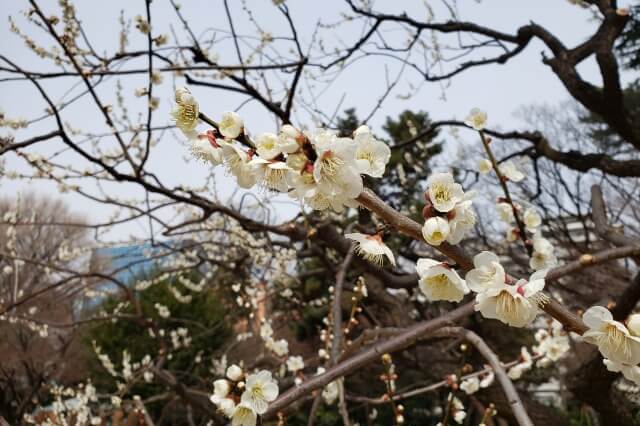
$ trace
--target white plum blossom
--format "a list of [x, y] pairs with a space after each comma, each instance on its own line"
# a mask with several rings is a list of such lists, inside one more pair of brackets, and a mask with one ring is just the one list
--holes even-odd
[[632, 335], [636, 336], [640, 336], [640, 314], [633, 314], [628, 317], [626, 323], [628, 329]]
[[391, 151], [387, 144], [375, 139], [371, 133], [369, 127], [362, 125], [354, 133], [354, 140], [356, 144], [355, 161], [359, 172], [363, 174], [378, 178], [382, 177], [385, 171], [386, 164], [388, 163], [391, 156]]
[[527, 230], [531, 232], [535, 232], [537, 228], [541, 225], [542, 221], [541, 217], [533, 207], [528, 207], [525, 211], [523, 215], [523, 222]]
[[441, 244], [446, 240], [450, 233], [450, 228], [449, 224], [447, 220], [443, 218], [438, 216], [434, 216], [426, 220], [422, 228], [422, 234], [424, 238], [430, 245], [437, 246]]
[[461, 185], [455, 182], [452, 175], [449, 173], [437, 173], [430, 176], [427, 181], [429, 199], [433, 206], [437, 211], [445, 213], [450, 211], [454, 208], [456, 204], [462, 201], [464, 196], [464, 192]]
[[583, 315], [583, 321], [589, 329], [584, 333], [582, 337], [584, 341], [596, 345], [604, 357], [610, 360], [621, 364], [630, 365], [636, 365], [640, 363], [640, 337], [632, 335], [624, 324], [614, 320], [610, 311], [604, 307], [600, 306], [593, 306], [586, 311]]
[[171, 113], [171, 115], [177, 126], [187, 137], [193, 138], [198, 134], [194, 131], [198, 123], [199, 107], [198, 103], [188, 89], [184, 87], [181, 87], [175, 90], [175, 100], [176, 104]]
[[223, 137], [229, 139], [235, 139], [243, 133], [244, 125], [242, 118], [238, 114], [234, 112], [224, 112], [221, 119], [219, 123], [219, 130]]
[[460, 400], [451, 393], [450, 392], [448, 399], [451, 403], [451, 407], [453, 414], [453, 418], [456, 423], [462, 424], [466, 417], [466, 413], [464, 410], [464, 406]]
[[608, 371], [615, 372], [620, 372], [626, 379], [631, 381], [640, 387], [640, 366], [634, 365], [627, 365], [614, 361], [605, 358], [603, 361]]
[[337, 399], [339, 394], [338, 381], [334, 381], [327, 384], [324, 388], [322, 392], [322, 397], [327, 405], [332, 405]]
[[247, 376], [245, 384], [245, 390], [241, 396], [241, 403], [246, 405], [254, 410], [258, 414], [262, 414], [266, 412], [268, 407], [268, 403], [273, 401], [277, 398], [279, 391], [277, 383], [272, 377], [271, 371], [261, 370], [260, 372]]
[[501, 220], [508, 224], [512, 223], [515, 220], [512, 206], [508, 203], [503, 201], [496, 204], [496, 209], [498, 213]]
[[222, 145], [224, 163], [228, 172], [237, 178], [238, 185], [243, 188], [250, 188], [256, 183], [255, 166], [251, 164], [249, 155], [239, 147], [228, 143]]
[[214, 391], [210, 399], [214, 404], [218, 405], [221, 401], [227, 397], [230, 391], [230, 385], [228, 381], [224, 379], [219, 379], [214, 381], [213, 385], [214, 387]]
[[249, 166], [253, 166], [253, 171], [257, 181], [265, 188], [281, 192], [288, 192], [288, 174], [290, 169], [285, 162], [264, 160], [263, 158], [253, 158], [248, 164]]
[[470, 395], [476, 393], [480, 388], [480, 382], [478, 378], [476, 377], [472, 377], [462, 381], [458, 387], [468, 395]]
[[499, 169], [502, 175], [508, 179], [514, 182], [519, 182], [523, 180], [525, 176], [521, 171], [517, 169], [516, 165], [511, 161], [506, 161], [499, 165]]
[[518, 363], [509, 369], [508, 375], [512, 380], [516, 380], [520, 378], [524, 372], [529, 371], [533, 365], [533, 361], [531, 355], [526, 347], [522, 347], [521, 352]]
[[256, 151], [260, 158], [264, 160], [270, 160], [276, 157], [281, 154], [278, 136], [272, 133], [262, 133], [256, 137], [255, 141], [256, 147]]
[[233, 381], [237, 381], [241, 380], [243, 376], [243, 372], [241, 368], [237, 365], [233, 364], [227, 368], [226, 373], [226, 377], [231, 380]]
[[478, 108], [473, 108], [470, 112], [465, 121], [466, 125], [473, 128], [475, 130], [479, 131], [483, 130], [486, 125], [487, 121], [487, 114]]
[[539, 311], [538, 305], [539, 299], [539, 294], [543, 289], [545, 284], [544, 277], [547, 271], [538, 271], [531, 276], [529, 281], [522, 279], [515, 284], [511, 285], [505, 283], [493, 285], [476, 295], [476, 299], [475, 310], [480, 312], [486, 318], [497, 319], [506, 324], [516, 327], [523, 327], [532, 323]]
[[486, 388], [492, 385], [495, 379], [495, 374], [493, 370], [489, 370], [486, 374], [484, 374], [480, 380], [479, 384], [480, 388]]
[[295, 153], [299, 150], [300, 146], [298, 142], [302, 135], [296, 128], [289, 124], [285, 124], [285, 125], [281, 127], [280, 132], [278, 136], [278, 146], [281, 152], [289, 154]]
[[345, 234], [345, 238], [355, 241], [357, 243], [356, 252], [365, 259], [379, 266], [382, 266], [384, 261], [384, 257], [387, 257], [391, 264], [395, 266], [395, 258], [392, 251], [390, 249], [382, 240], [381, 236], [379, 234], [369, 235], [358, 233]]
[[473, 260], [474, 268], [467, 273], [465, 277], [468, 287], [475, 292], [482, 292], [492, 287], [499, 286], [505, 283], [506, 275], [497, 255], [488, 251], [484, 251], [474, 256]]
[[465, 234], [475, 226], [477, 218], [473, 209], [471, 200], [464, 200], [456, 205], [449, 213], [449, 225], [450, 231], [446, 241], [454, 245], [459, 243], [464, 238]]
[[155, 302], [154, 306], [159, 316], [163, 318], [167, 318], [170, 317], [171, 313], [169, 309], [164, 305]]
[[190, 149], [193, 156], [204, 161], [210, 162], [214, 166], [221, 164], [223, 160], [222, 151], [221, 147], [217, 143], [214, 136], [213, 136], [212, 132], [204, 135], [198, 135], [198, 137], [190, 140]]
[[315, 182], [322, 193], [330, 197], [342, 194], [348, 198], [355, 198], [363, 191], [363, 181], [356, 168], [355, 157], [356, 146], [354, 141], [348, 138], [339, 138], [332, 131], [318, 129], [310, 138], [316, 151], [317, 157], [313, 165], [313, 175]]
[[558, 360], [566, 353], [570, 350], [570, 344], [568, 335], [564, 332], [562, 324], [559, 322], [554, 320], [550, 332], [544, 329], [539, 329], [534, 336], [538, 344], [532, 348], [535, 353], [542, 356], [538, 361], [538, 365], [545, 367]]
[[435, 301], [442, 300], [454, 302], [458, 302], [462, 300], [464, 296], [470, 292], [464, 281], [450, 266], [432, 259], [418, 259], [416, 269], [419, 276], [419, 285], [420, 289], [429, 301]]
[[287, 360], [286, 362], [287, 368], [290, 372], [294, 373], [300, 370], [304, 369], [304, 361], [302, 357], [300, 356], [290, 356]]
[[530, 260], [530, 267], [535, 270], [547, 269], [557, 264], [557, 259], [554, 253], [554, 248], [550, 241], [544, 238], [538, 233], [533, 238], [533, 249], [532, 256]]
[[477, 169], [480, 174], [487, 174], [491, 172], [493, 167], [491, 161], [488, 159], [483, 158], [479, 160], [477, 165]]
[[265, 341], [265, 346], [270, 350], [280, 357], [285, 356], [289, 353], [288, 345], [288, 341], [284, 339], [275, 340], [270, 338]]
[[226, 416], [230, 418], [233, 416], [235, 411], [236, 405], [233, 399], [229, 398], [225, 398], [221, 400], [216, 404], [218, 409]]
[[257, 414], [251, 405], [243, 402], [235, 406], [232, 416], [232, 426], [255, 426], [257, 422]]

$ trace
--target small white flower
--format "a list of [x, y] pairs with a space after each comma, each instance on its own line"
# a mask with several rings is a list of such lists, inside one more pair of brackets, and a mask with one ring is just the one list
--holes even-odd
[[487, 174], [491, 172], [492, 170], [492, 164], [490, 160], [488, 159], [483, 159], [485, 158], [478, 160], [477, 168], [478, 172], [482, 174]]
[[487, 114], [478, 108], [473, 108], [470, 112], [465, 121], [466, 125], [478, 131], [483, 130], [486, 125], [487, 121]]
[[521, 364], [516, 364], [508, 370], [508, 377], [513, 380], [517, 380], [521, 378], [522, 374], [527, 371], [528, 371], [528, 368], [526, 368]]
[[272, 351], [277, 355], [281, 357], [287, 355], [289, 351], [288, 344], [287, 340], [283, 339], [276, 340], [272, 339], [268, 339], [265, 346]]
[[200, 135], [196, 138], [190, 140], [190, 149], [193, 156], [204, 161], [210, 162], [214, 166], [222, 163], [223, 159], [221, 146], [217, 144], [215, 137], [211, 131], [206, 134]]
[[245, 387], [246, 389], [241, 396], [241, 402], [254, 410], [258, 414], [262, 414], [266, 412], [268, 407], [268, 403], [275, 400], [277, 398], [279, 391], [277, 383], [272, 377], [271, 372], [263, 370], [255, 374], [249, 375], [246, 380]]
[[480, 388], [486, 388], [492, 385], [495, 379], [495, 373], [491, 370], [489, 370], [482, 378], [479, 383]]
[[557, 259], [554, 253], [554, 248], [550, 241], [544, 238], [539, 233], [533, 236], [533, 252], [530, 261], [530, 267], [535, 270], [539, 270], [549, 268], [557, 264]]
[[449, 173], [437, 173], [430, 176], [427, 181], [429, 199], [436, 210], [440, 212], [448, 212], [452, 210], [458, 202], [462, 201], [464, 196], [464, 192], [461, 185], [454, 182], [453, 176]]
[[247, 164], [254, 167], [254, 171], [256, 178], [264, 188], [282, 192], [287, 192], [289, 187], [288, 184], [288, 176], [290, 169], [285, 162], [279, 161], [269, 161], [262, 158], [255, 158]]
[[606, 307], [599, 306], [595, 306], [588, 309], [583, 315], [583, 320], [589, 329], [583, 335], [583, 340], [589, 343], [596, 345], [604, 357], [621, 364], [632, 365], [636, 365], [640, 363], [640, 337], [632, 335], [624, 324], [614, 320], [612, 315]]
[[529, 282], [525, 280], [520, 280], [514, 285], [509, 285], [503, 282], [501, 285], [495, 285], [477, 294], [476, 301], [475, 310], [480, 312], [486, 318], [497, 319], [506, 324], [516, 327], [523, 327], [533, 322], [539, 311], [537, 301], [536, 295], [543, 289], [545, 284], [544, 277], [548, 271], [544, 270], [536, 272], [532, 275]]
[[369, 235], [358, 233], [345, 234], [345, 238], [355, 241], [357, 243], [356, 252], [365, 259], [379, 266], [383, 265], [383, 260], [386, 255], [391, 264], [395, 266], [395, 258], [392, 251], [389, 248], [382, 240], [381, 236], [379, 234]]
[[447, 220], [439, 216], [435, 216], [430, 218], [426, 220], [422, 228], [422, 233], [424, 238], [430, 245], [437, 246], [441, 244], [446, 240], [450, 233], [450, 228], [449, 224]]
[[280, 130], [278, 138], [278, 144], [280, 151], [289, 154], [294, 153], [298, 151], [300, 147], [298, 141], [303, 135], [294, 127], [292, 125], [286, 124]]
[[475, 256], [473, 260], [474, 268], [467, 273], [465, 277], [468, 287], [475, 292], [482, 292], [494, 286], [500, 286], [505, 283], [506, 275], [504, 269], [500, 263], [498, 256], [491, 252], [487, 251], [483, 251]]
[[230, 139], [235, 139], [243, 133], [244, 124], [242, 119], [237, 113], [233, 112], [224, 112], [221, 119], [219, 123], [219, 131], [225, 138]]
[[331, 405], [337, 400], [339, 391], [338, 385], [337, 381], [334, 381], [325, 386], [322, 392], [322, 397], [327, 405]]
[[506, 161], [498, 166], [502, 175], [508, 179], [514, 182], [519, 182], [523, 180], [525, 176], [515, 165], [512, 161]]
[[469, 395], [476, 393], [480, 388], [480, 383], [478, 378], [476, 377], [472, 377], [462, 381], [459, 386], [462, 391]]
[[228, 381], [224, 379], [219, 379], [214, 381], [213, 385], [214, 387], [214, 391], [210, 399], [214, 404], [218, 405], [221, 401], [227, 397], [230, 391], [230, 385]]
[[419, 276], [419, 287], [428, 300], [432, 301], [443, 300], [454, 302], [458, 302], [463, 299], [464, 295], [469, 293], [469, 290], [465, 283], [454, 270], [447, 265], [432, 259], [418, 259], [416, 266], [417, 272]]
[[267, 340], [273, 336], [273, 330], [271, 325], [269, 322], [265, 322], [261, 325], [260, 330], [260, 336], [263, 340]]
[[450, 233], [446, 239], [449, 243], [454, 245], [459, 243], [464, 237], [466, 233], [474, 227], [477, 219], [474, 211], [472, 207], [472, 200], [466, 200], [457, 204], [453, 210], [449, 214], [449, 221]]
[[175, 100], [176, 104], [171, 114], [178, 128], [186, 135], [191, 138], [196, 136], [195, 129], [198, 123], [199, 107], [198, 103], [187, 88], [182, 87], [175, 90]]
[[257, 414], [253, 408], [249, 405], [243, 402], [237, 405], [234, 409], [232, 415], [232, 426], [255, 426], [257, 422]]
[[359, 172], [374, 177], [379, 178], [383, 176], [387, 164], [391, 156], [391, 151], [387, 144], [375, 139], [371, 133], [368, 127], [363, 125], [358, 128], [354, 133], [354, 139], [356, 143], [355, 161]]
[[249, 155], [240, 148], [232, 144], [224, 143], [222, 146], [222, 150], [225, 167], [229, 173], [236, 177], [239, 186], [247, 189], [252, 187], [256, 183], [255, 166], [250, 163]]
[[635, 336], [640, 336], [640, 314], [634, 314], [630, 316], [629, 316], [626, 322], [627, 327], [631, 334]]
[[526, 228], [531, 232], [535, 232], [537, 228], [541, 225], [542, 221], [541, 217], [533, 207], [531, 207], [526, 209], [523, 215], [523, 221]]
[[463, 423], [465, 418], [466, 418], [466, 412], [461, 410], [457, 411], [456, 411], [453, 417], [455, 422], [459, 424], [461, 424]]
[[237, 365], [233, 364], [227, 368], [226, 373], [226, 377], [233, 381], [237, 381], [241, 380], [243, 376], [243, 372], [241, 368]]
[[262, 133], [256, 137], [255, 141], [256, 145], [256, 152], [262, 159], [266, 160], [270, 160], [276, 157], [282, 153], [279, 146], [279, 140], [278, 136], [272, 133]]
[[302, 357], [300, 356], [290, 356], [287, 360], [286, 362], [287, 368], [290, 372], [294, 373], [300, 370], [304, 369], [304, 361]]
[[230, 418], [233, 416], [236, 406], [235, 402], [230, 398], [225, 398], [223, 399], [217, 403], [217, 408], [226, 416]]
[[153, 372], [147, 370], [143, 373], [143, 377], [145, 381], [146, 382], [151, 383], [154, 377], [154, 376]]
[[327, 130], [318, 129], [310, 138], [318, 156], [313, 165], [313, 176], [316, 183], [321, 192], [329, 197], [337, 195], [341, 195], [347, 198], [355, 198], [363, 191], [363, 181], [357, 170], [355, 162], [355, 154], [356, 146], [352, 139], [346, 138], [338, 138], [334, 133]]
[[633, 366], [623, 364], [607, 359], [602, 359], [607, 369], [612, 372], [621, 372], [626, 379], [631, 381], [640, 387], [640, 366], [635, 365]]
[[512, 205], [506, 202], [500, 202], [496, 204], [496, 209], [498, 213], [501, 220], [508, 224], [512, 223], [515, 220]]

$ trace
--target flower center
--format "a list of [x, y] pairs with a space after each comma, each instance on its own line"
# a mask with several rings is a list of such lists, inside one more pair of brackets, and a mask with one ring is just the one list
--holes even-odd
[[181, 120], [187, 122], [191, 122], [196, 120], [198, 113], [196, 106], [193, 104], [182, 104], [180, 110]]
[[341, 168], [345, 164], [343, 160], [338, 157], [334, 155], [332, 151], [328, 151], [322, 156], [321, 163], [321, 171], [320, 173], [322, 178], [332, 182], [335, 182], [338, 174]]
[[614, 325], [612, 324], [607, 324], [604, 328], [604, 333], [599, 339], [598, 343], [604, 345], [612, 347], [615, 351], [619, 351], [626, 355], [630, 354], [631, 350], [627, 336]]
[[252, 396], [256, 399], [265, 399], [263, 389], [261, 385], [255, 385], [251, 390], [251, 392]]
[[449, 201], [451, 197], [450, 189], [446, 186], [441, 184], [435, 184], [433, 190], [434, 198], [435, 198], [434, 202], [444, 203]]
[[520, 299], [514, 298], [508, 291], [504, 290], [496, 297], [496, 312], [502, 314], [502, 315], [511, 317], [517, 314], [519, 308], [521, 303]]
[[440, 299], [448, 297], [451, 282], [446, 274], [439, 274], [429, 277], [427, 280], [428, 285], [431, 287], [433, 296]]
[[282, 181], [286, 179], [287, 169], [276, 169], [267, 167], [265, 174], [265, 182], [267, 187], [273, 189], [277, 189]]
[[372, 152], [370, 151], [359, 151], [357, 155], [357, 159], [362, 160], [367, 160], [371, 166], [374, 162], [374, 156]]

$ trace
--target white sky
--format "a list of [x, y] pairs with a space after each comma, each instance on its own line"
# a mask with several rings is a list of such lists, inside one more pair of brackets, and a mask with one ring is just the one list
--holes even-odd
[[[394, 117], [405, 109], [427, 110], [433, 119], [462, 119], [473, 106], [488, 111], [491, 124], [506, 128], [517, 128], [523, 125], [512, 114], [519, 106], [544, 103], [555, 104], [568, 98], [567, 92], [550, 70], [541, 63], [541, 53], [547, 50], [540, 42], [533, 41], [524, 52], [506, 64], [479, 67], [454, 77], [445, 87], [438, 83], [422, 84], [415, 73], [407, 71], [391, 95], [369, 123], [377, 132], [387, 115]], [[463, 19], [511, 33], [531, 21], [544, 26], [569, 46], [577, 44], [593, 33], [598, 23], [590, 19], [590, 13], [563, 0], [485, 0], [481, 2], [462, 0], [458, 4]], [[343, 108], [355, 107], [361, 116], [367, 115], [384, 91], [385, 62], [391, 75], [396, 75], [400, 66], [378, 56], [357, 63], [341, 75], [317, 101], [323, 111], [331, 115], [344, 95]], [[118, 46], [119, 28], [117, 21], [121, 8], [129, 19], [138, 14], [144, 15], [144, 1], [77, 1], [77, 9], [89, 38], [97, 51], [114, 53]], [[188, 151], [176, 134], [166, 133], [150, 156], [149, 167], [168, 185], [201, 185], [208, 169], [192, 160], [187, 165]], [[315, 22], [334, 23], [345, 8], [344, 2], [336, 0], [317, 1], [287, 0], [303, 42], [310, 41]], [[45, 104], [30, 83], [0, 83], [0, 106], [10, 118], [20, 117], [35, 118], [42, 114]], [[221, 1], [185, 1], [181, 9], [198, 36], [211, 37], [211, 28], [227, 29], [227, 23]], [[34, 56], [5, 23], [0, 27], [1, 53], [24, 68], [35, 71], [52, 71], [52, 65]], [[104, 122], [96, 106], [88, 98], [63, 111], [63, 117], [84, 131], [104, 132]], [[201, 110], [217, 119], [223, 111], [237, 108], [245, 98], [200, 87], [192, 87], [201, 105]], [[245, 2], [263, 29], [275, 35], [289, 35], [286, 22], [269, 0]], [[171, 32], [171, 24], [185, 45], [188, 41], [168, 1], [156, 0], [152, 4], [153, 36]], [[28, 1], [0, 1], [0, 13], [6, 23], [7, 16], [13, 16], [22, 31], [47, 46], [53, 45], [53, 40], [33, 25], [28, 25], [20, 12], [28, 8]], [[253, 102], [239, 110], [252, 133], [276, 130], [273, 118]], [[168, 125], [173, 89], [171, 74], [165, 73], [164, 83], [154, 88], [154, 94], [161, 98], [161, 105], [154, 115], [153, 126]], [[106, 219], [110, 213], [109, 209], [95, 204], [76, 194], [63, 194], [75, 211], [85, 213], [92, 222]], [[420, 1], [399, 0], [392, 2], [376, 2], [374, 9], [392, 13], [406, 12], [415, 19], [425, 18], [425, 8]], [[0, 193], [10, 195], [26, 187], [45, 193], [55, 193], [55, 186], [45, 182], [19, 183], [0, 178]], [[356, 23], [333, 31], [324, 29], [327, 44], [353, 41], [362, 33], [362, 23]], [[132, 93], [135, 88], [146, 85], [145, 76], [123, 80], [132, 117], [145, 108], [146, 98], [133, 98]], [[77, 78], [43, 82], [58, 101], [65, 92], [78, 93]], [[255, 33], [255, 28], [247, 22], [240, 1], [230, 1], [238, 33]], [[15, 133], [16, 142], [55, 129], [51, 121], [45, 120]], [[237, 60], [231, 44], [222, 40], [214, 49], [221, 64], [235, 64]], [[111, 237], [121, 239], [132, 233], [141, 237], [148, 233], [147, 220], [118, 229]], [[217, 171], [215, 180], [221, 199], [226, 199], [232, 191], [233, 182]], [[140, 197], [139, 189], [114, 183], [104, 190], [127, 197]], [[585, 62], [579, 69], [585, 79], [600, 83], [594, 62]], [[107, 103], [115, 101], [113, 79], [97, 90]], [[51, 141], [34, 147], [33, 152], [51, 153], [60, 150], [62, 143]], [[131, 34], [130, 50], [145, 48], [146, 38], [134, 29]], [[26, 170], [22, 162], [9, 154], [5, 160], [7, 170]], [[301, 126], [314, 125], [303, 111], [296, 111], [294, 123]], [[57, 1], [39, 1], [48, 14], [57, 11]], [[144, 56], [124, 68], [145, 68], [147, 60]], [[397, 97], [411, 92], [412, 85], [421, 87], [409, 100]], [[61, 154], [60, 161], [76, 162], [77, 157]], [[434, 8], [441, 10], [440, 3], [433, 1]], [[386, 33], [391, 38], [405, 35]], [[181, 85], [185, 81], [177, 77], [176, 84]], [[8, 129], [0, 129], [0, 134], [6, 134]], [[91, 184], [87, 190], [96, 190]]]

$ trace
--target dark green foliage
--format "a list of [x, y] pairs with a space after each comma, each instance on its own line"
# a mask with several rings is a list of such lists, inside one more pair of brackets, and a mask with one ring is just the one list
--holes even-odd
[[[614, 155], [625, 142], [616, 131], [612, 130], [597, 114], [588, 111], [580, 120], [588, 126], [591, 139], [599, 148], [608, 153]], [[640, 125], [640, 80], [636, 80], [630, 84], [623, 91], [624, 99], [626, 108], [630, 115], [631, 120], [638, 125]]]
[[639, 17], [640, 13], [640, 5], [636, 5], [631, 8], [630, 15], [631, 19], [627, 24], [623, 33], [616, 46], [618, 53], [626, 67], [631, 68], [636, 68], [640, 67], [640, 21]]
[[[208, 370], [211, 357], [231, 335], [229, 324], [225, 322], [225, 310], [217, 293], [213, 291], [204, 291], [200, 293], [193, 293], [193, 300], [188, 305], [178, 302], [168, 288], [170, 282], [184, 294], [192, 293], [173, 280], [167, 280], [158, 283], [141, 292], [137, 293], [145, 316], [157, 322], [158, 328], [164, 329], [166, 334], [164, 338], [167, 347], [172, 347], [169, 332], [180, 327], [187, 328], [192, 339], [191, 346], [173, 351], [172, 358], [165, 361], [164, 368], [170, 370], [186, 385], [202, 385], [210, 375]], [[126, 349], [131, 355], [131, 362], [139, 362], [147, 353], [156, 360], [160, 347], [157, 340], [151, 337], [146, 327], [141, 323], [134, 320], [121, 319], [114, 323], [109, 321], [98, 323], [87, 330], [84, 340], [89, 349], [89, 367], [94, 383], [99, 391], [112, 391], [116, 390], [115, 381], [107, 372], [93, 353], [92, 342], [101, 348], [102, 353], [107, 354], [115, 365], [117, 371], [122, 369], [123, 350]], [[157, 384], [148, 384], [143, 382], [133, 387], [129, 393], [145, 397], [163, 392], [164, 386]], [[179, 321], [161, 318], [154, 306], [157, 302], [168, 307], [173, 318], [179, 318]], [[112, 311], [118, 301], [114, 299], [109, 299], [101, 306], [108, 312]], [[122, 313], [127, 315], [135, 312], [130, 305]], [[193, 361], [199, 353], [202, 360], [199, 364]], [[194, 281], [200, 278], [193, 276]]]

